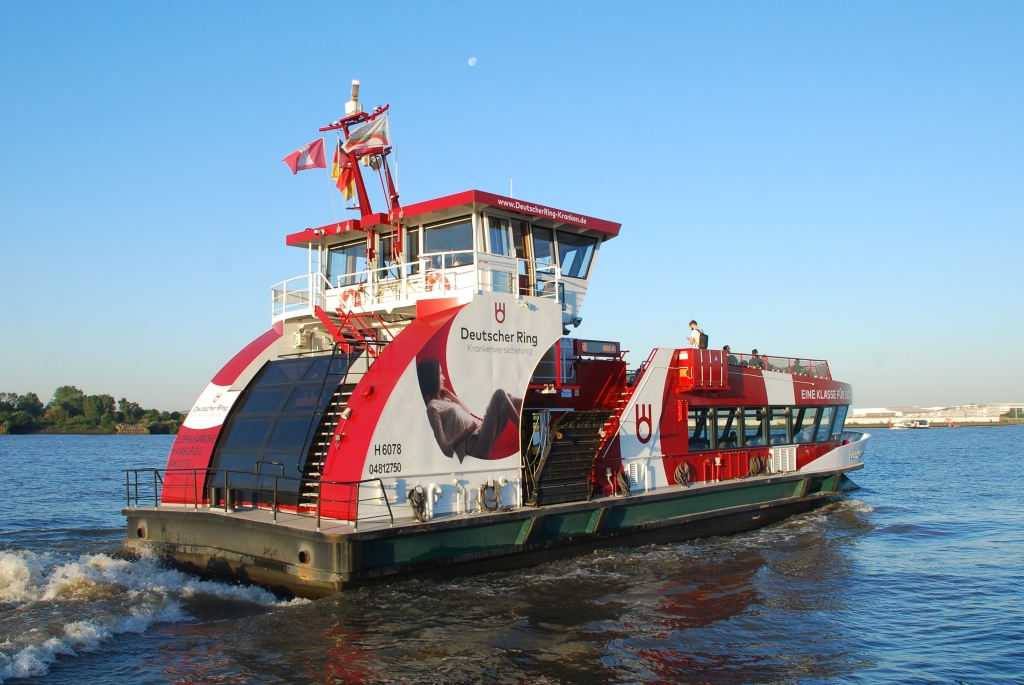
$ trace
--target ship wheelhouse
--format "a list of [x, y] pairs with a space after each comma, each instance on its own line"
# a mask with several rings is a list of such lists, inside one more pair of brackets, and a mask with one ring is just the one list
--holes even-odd
[[[471, 191], [405, 207], [401, 221], [388, 222], [387, 215], [377, 214], [307, 230], [287, 236], [287, 244], [309, 250], [309, 272], [271, 287], [272, 322], [299, 321], [317, 327], [314, 311], [317, 306], [328, 312], [343, 310], [379, 316], [393, 333], [416, 316], [417, 301], [456, 298], [467, 303], [476, 292], [506, 293], [518, 298], [555, 300], [563, 310], [563, 325], [578, 325], [584, 298], [602, 243], [618, 234], [618, 224], [478, 191]], [[319, 341], [311, 337], [311, 344], [318, 349]]]

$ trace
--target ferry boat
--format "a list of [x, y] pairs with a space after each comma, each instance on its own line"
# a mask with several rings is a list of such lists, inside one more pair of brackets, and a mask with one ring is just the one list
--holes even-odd
[[[320, 130], [338, 136], [332, 175], [356, 202], [360, 216], [286, 235], [285, 243], [308, 254], [308, 272], [271, 287], [270, 329], [235, 354], [201, 391], [174, 441], [165, 468], [126, 471], [127, 547], [156, 554], [191, 573], [263, 585], [285, 595], [320, 597], [356, 584], [415, 574], [452, 574], [525, 565], [614, 545], [676, 541], [756, 529], [832, 500], [856, 488], [847, 473], [862, 468], [867, 434], [844, 429], [852, 395], [850, 385], [834, 380], [826, 361], [677, 347], [656, 348], [632, 369], [619, 342], [576, 337], [585, 297], [601, 251], [620, 235], [620, 223], [475, 189], [407, 205], [401, 205], [389, 167], [388, 107], [364, 112], [355, 86], [344, 117]], [[380, 178], [385, 212], [373, 211], [364, 175]], [[317, 162], [307, 149], [292, 161], [294, 169]]]

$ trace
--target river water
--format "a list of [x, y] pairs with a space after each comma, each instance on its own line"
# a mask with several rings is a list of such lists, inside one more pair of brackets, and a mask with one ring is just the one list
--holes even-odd
[[146, 560], [126, 561], [120, 557], [124, 467], [163, 466], [173, 438], [166, 436], [0, 436], [0, 682], [61, 683], [458, 683], [592, 683], [615, 682], [742, 683], [1024, 683], [1024, 426], [907, 431], [877, 430], [866, 454], [867, 468], [852, 475], [863, 488], [846, 500], [750, 534], [670, 545], [604, 551], [529, 569], [446, 580], [410, 580], [350, 591], [319, 601], [282, 601], [261, 590], [198, 580]]

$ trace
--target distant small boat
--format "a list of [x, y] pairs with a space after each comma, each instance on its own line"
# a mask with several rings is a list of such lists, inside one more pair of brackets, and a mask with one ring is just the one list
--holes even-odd
[[904, 420], [892, 423], [891, 426], [892, 429], [921, 429], [930, 428], [930, 421], [926, 419], [913, 419], [911, 420]]

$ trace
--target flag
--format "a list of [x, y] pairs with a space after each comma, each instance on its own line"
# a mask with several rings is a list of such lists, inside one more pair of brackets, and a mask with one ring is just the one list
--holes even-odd
[[301, 170], [316, 168], [326, 168], [323, 140], [322, 138], [310, 143], [284, 158], [283, 161], [290, 167], [294, 174]]
[[335, 152], [332, 165], [331, 178], [337, 181], [336, 186], [341, 192], [346, 201], [351, 200], [355, 194], [355, 185], [354, 180], [355, 170], [351, 160], [342, 148], [340, 140]]
[[345, 152], [349, 153], [366, 151], [371, 149], [389, 146], [389, 131], [387, 114], [384, 114], [373, 121], [352, 131], [344, 147]]

